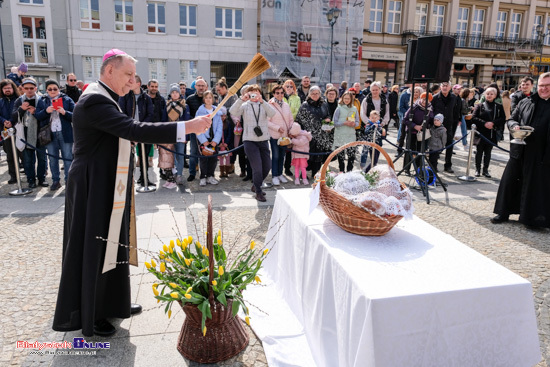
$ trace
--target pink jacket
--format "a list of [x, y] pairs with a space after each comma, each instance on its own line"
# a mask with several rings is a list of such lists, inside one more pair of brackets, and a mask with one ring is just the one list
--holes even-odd
[[[311, 133], [305, 130], [301, 130], [300, 134], [296, 137], [292, 139], [293, 146], [292, 150], [303, 152], [309, 152], [309, 142], [311, 141], [312, 137]], [[292, 159], [299, 158], [309, 158], [309, 155], [305, 154], [301, 154], [292, 152]]]
[[[282, 108], [273, 98], [268, 102], [276, 111], [275, 115], [268, 120], [268, 127], [270, 135], [273, 139], [278, 139], [281, 137], [287, 137], [290, 129], [293, 123], [293, 118], [291, 110], [289, 105], [285, 102], [282, 103]], [[277, 130], [282, 127], [285, 133], [281, 133]]]

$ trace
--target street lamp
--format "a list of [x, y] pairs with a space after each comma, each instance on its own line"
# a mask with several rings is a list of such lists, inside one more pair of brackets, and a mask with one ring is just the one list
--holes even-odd
[[329, 82], [332, 83], [332, 79], [333, 59], [333, 48], [335, 43], [333, 42], [334, 32], [334, 26], [337, 20], [341, 13], [341, 9], [335, 7], [330, 9], [329, 9], [326, 15], [327, 17], [327, 21], [328, 21], [331, 28], [330, 55], [330, 59]]
[[[6, 72], [5, 57], [3, 41], [2, 33], [1, 16], [0, 17], [0, 44], [2, 55], [3, 70], [2, 74], [4, 75], [4, 78], [6, 78]], [[2, 4], [4, 0], [0, 0], [0, 9], [2, 8]]]
[[537, 32], [539, 51], [539, 58], [537, 71], [539, 76], [541, 72], [541, 67], [544, 43], [544, 40], [546, 36], [550, 34], [550, 23], [548, 23], [547, 26], [546, 32], [544, 32], [544, 27], [540, 24], [538, 24], [535, 28], [536, 34]]

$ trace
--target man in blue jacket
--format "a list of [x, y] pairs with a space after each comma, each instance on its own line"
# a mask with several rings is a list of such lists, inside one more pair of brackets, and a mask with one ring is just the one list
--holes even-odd
[[[9, 79], [5, 79], [0, 82], [0, 126], [1, 130], [5, 130], [14, 126], [16, 124], [11, 122], [13, 106], [18, 97], [18, 92], [17, 87], [13, 81]], [[12, 147], [12, 139], [3, 139], [3, 148], [7, 156], [8, 166], [8, 170], [10, 177], [7, 184], [13, 184], [17, 183], [16, 175], [16, 171]]]

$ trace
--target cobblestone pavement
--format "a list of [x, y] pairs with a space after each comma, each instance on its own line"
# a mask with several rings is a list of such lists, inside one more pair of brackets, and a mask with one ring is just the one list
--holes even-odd
[[[4, 154], [0, 160], [0, 201], [2, 205], [0, 219], [0, 256], [2, 264], [2, 285], [0, 289], [0, 321], [2, 325], [0, 336], [0, 365], [28, 366], [41, 365], [55, 365], [53, 359], [45, 356], [30, 356], [28, 350], [16, 349], [16, 340], [35, 341], [63, 340], [63, 334], [51, 331], [51, 324], [56, 298], [61, 265], [61, 247], [63, 220], [62, 209], [42, 214], [37, 210], [39, 204], [56, 200], [62, 204], [64, 189], [51, 193], [47, 188], [41, 188], [30, 194], [34, 204], [23, 207], [19, 198], [9, 196], [8, 191], [15, 189], [14, 185], [7, 186], [7, 166]], [[449, 195], [445, 196], [440, 188], [433, 189], [431, 205], [427, 205], [420, 192], [415, 192], [416, 215], [438, 228], [450, 234], [462, 242], [528, 280], [532, 283], [543, 359], [537, 366], [550, 366], [550, 230], [530, 231], [513, 220], [509, 224], [494, 225], [490, 223], [496, 190], [505, 164], [506, 154], [495, 150], [495, 156], [491, 168], [492, 179], [480, 179], [475, 183], [463, 183], [455, 177], [465, 172], [466, 153], [459, 149], [453, 159], [456, 175], [444, 173], [440, 176], [448, 183]], [[255, 204], [238, 207], [220, 207], [214, 216], [214, 227], [218, 229], [220, 221], [224, 221], [226, 237], [232, 239], [252, 237], [261, 245], [268, 223], [271, 209], [269, 205], [259, 206]], [[199, 187], [197, 180], [187, 185], [183, 196], [222, 190], [228, 194], [237, 196], [250, 195], [250, 184], [233, 175], [228, 179], [221, 179], [220, 186]], [[266, 366], [266, 361], [261, 344], [250, 331], [250, 345], [240, 355], [217, 365], [222, 366]], [[198, 223], [204, 223], [205, 211], [194, 207], [187, 211], [187, 230], [193, 234], [195, 230], [192, 218]], [[166, 201], [172, 194], [160, 187], [157, 193], [147, 195], [159, 195], [159, 200]], [[287, 183], [276, 189], [297, 188], [293, 183]], [[268, 197], [275, 195], [275, 189], [268, 189]], [[388, 151], [392, 156], [395, 150], [387, 144]], [[402, 176], [405, 183], [409, 184], [414, 181]], [[139, 208], [140, 194], [136, 196]], [[188, 362], [191, 367], [198, 363]]]

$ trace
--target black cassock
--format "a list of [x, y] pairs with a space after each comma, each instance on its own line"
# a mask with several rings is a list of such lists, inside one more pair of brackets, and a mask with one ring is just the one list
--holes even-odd
[[[542, 227], [550, 227], [550, 100], [542, 100], [536, 93], [532, 98], [536, 103], [532, 118], [528, 121], [517, 119], [520, 125], [528, 125], [534, 127], [534, 132], [525, 139], [526, 145], [522, 146], [511, 144], [511, 155], [502, 177], [495, 204], [494, 212], [501, 215], [520, 214], [519, 222], [528, 225]], [[520, 107], [530, 101], [521, 101]]]
[[[148, 143], [175, 143], [177, 134], [177, 123], [138, 123], [118, 110], [115, 100], [119, 97], [105, 86], [112, 99], [100, 94], [86, 94], [81, 97], [73, 112], [74, 150], [74, 158], [70, 168], [70, 177], [66, 189], [62, 271], [57, 302], [53, 324], [53, 330], [60, 331], [82, 330], [83, 335], [92, 337], [94, 321], [106, 318], [130, 318], [130, 284], [128, 264], [118, 264], [115, 269], [102, 274], [106, 243], [95, 236], [107, 238], [113, 202], [119, 141], [119, 137], [132, 141]], [[129, 210], [125, 210], [119, 242], [127, 245], [129, 241]], [[128, 261], [128, 249], [119, 245], [117, 258], [117, 262]], [[130, 169], [129, 176], [128, 194], [131, 189], [132, 171]], [[126, 209], [129, 209], [130, 201], [126, 200]]]

